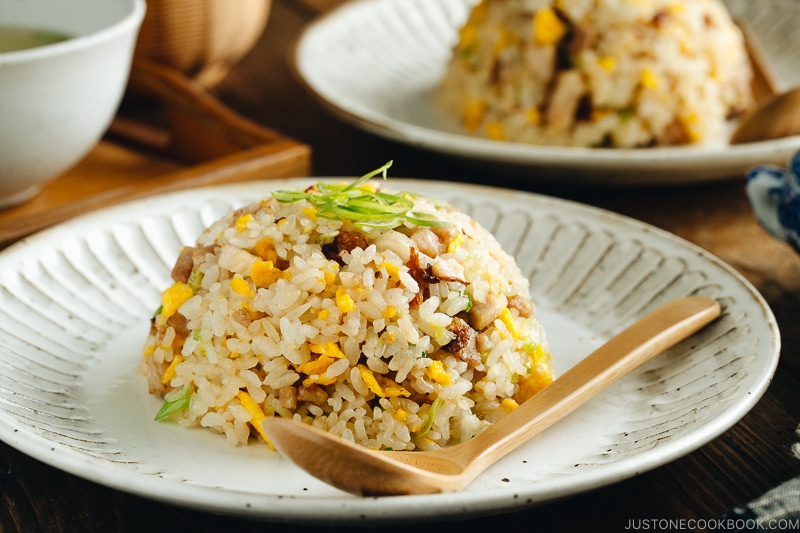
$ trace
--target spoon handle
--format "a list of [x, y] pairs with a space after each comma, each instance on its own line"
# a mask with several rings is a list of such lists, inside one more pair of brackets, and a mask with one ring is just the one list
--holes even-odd
[[476, 475], [515, 448], [570, 413], [598, 393], [638, 366], [693, 334], [720, 315], [720, 307], [717, 301], [693, 296], [674, 300], [657, 309], [632, 325], [567, 371], [544, 389], [480, 434], [461, 446], [459, 461]]

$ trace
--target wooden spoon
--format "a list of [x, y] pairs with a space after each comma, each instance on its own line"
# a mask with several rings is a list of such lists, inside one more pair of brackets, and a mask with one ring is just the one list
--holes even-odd
[[578, 407], [605, 388], [643, 363], [699, 330], [720, 315], [720, 306], [716, 301], [700, 297], [685, 297], [666, 304], [638, 321], [570, 369], [543, 390], [472, 439], [456, 445], [432, 451], [373, 451], [302, 423], [278, 417], [264, 419], [263, 429], [278, 450], [306, 471], [325, 482], [355, 495], [393, 495], [453, 492], [461, 490], [492, 464]]
[[777, 139], [800, 134], [800, 87], [796, 87], [785, 92], [774, 95], [768, 98], [753, 111], [741, 120], [731, 137], [731, 144], [740, 144]]
[[730, 144], [740, 144], [777, 139], [800, 134], [800, 86], [784, 92], [780, 91], [774, 74], [765, 53], [752, 29], [742, 20], [738, 24], [743, 34], [753, 70], [753, 91], [757, 106], [749, 113], [742, 118], [731, 136]]

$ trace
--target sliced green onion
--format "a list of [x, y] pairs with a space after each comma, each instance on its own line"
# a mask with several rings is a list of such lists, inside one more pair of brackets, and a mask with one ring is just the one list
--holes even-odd
[[407, 222], [419, 226], [442, 226], [450, 223], [432, 214], [411, 211], [414, 205], [413, 195], [406, 193], [391, 194], [359, 187], [365, 182], [379, 174], [386, 180], [387, 172], [393, 162], [389, 161], [381, 167], [345, 185], [317, 182], [315, 190], [309, 191], [282, 190], [273, 192], [272, 196], [280, 202], [289, 203], [305, 200], [311, 203], [317, 210], [316, 216], [325, 219], [353, 221], [358, 229], [381, 230], [390, 230]]
[[474, 304], [471, 295], [468, 291], [465, 291], [465, 294], [468, 300], [468, 302], [467, 306], [464, 311], [469, 312], [472, 308]]
[[348, 208], [365, 213], [369, 213], [382, 216], [397, 216], [402, 215], [409, 211], [413, 206], [413, 202], [405, 199], [396, 198], [397, 201], [387, 201], [387, 199], [382, 199], [385, 201], [380, 201], [382, 198], [376, 194], [371, 198], [354, 198], [347, 203]]
[[197, 293], [201, 286], [202, 281], [203, 277], [203, 273], [199, 269], [195, 268], [192, 271], [187, 281], [187, 283], [194, 293]]
[[451, 224], [448, 221], [441, 219], [434, 215], [416, 211], [411, 211], [405, 214], [406, 220], [418, 226], [425, 227], [439, 227]]
[[[318, 182], [316, 185], [317, 189], [322, 196], [326, 196], [338, 194], [341, 194], [346, 185], [338, 183]], [[302, 193], [308, 195], [311, 193]]]
[[290, 203], [306, 199], [309, 194], [301, 191], [282, 190], [272, 192], [272, 196], [282, 203]]
[[363, 183], [376, 176], [381, 173], [384, 180], [387, 178], [388, 169], [392, 166], [393, 162], [391, 160], [385, 164], [381, 167], [370, 172], [366, 174], [357, 180], [348, 185], [344, 187], [343, 191], [346, 191], [354, 189], [358, 187]]
[[424, 438], [428, 434], [432, 427], [436, 413], [438, 412], [438, 410], [444, 402], [442, 399], [437, 397], [432, 403], [430, 409], [428, 413], [428, 419], [423, 430], [416, 438]]
[[165, 395], [165, 400], [155, 417], [155, 420], [159, 420], [171, 414], [188, 408], [190, 403], [191, 393], [190, 387], [188, 384], [182, 389], [176, 389]]
[[346, 219], [358, 221], [384, 220], [387, 218], [395, 218], [396, 215], [389, 213], [382, 213], [374, 211], [367, 211], [365, 212], [360, 209], [352, 207], [348, 205], [338, 206], [331, 205], [325, 210], [325, 214], [332, 215], [337, 218]]
[[376, 221], [358, 222], [354, 225], [360, 230], [365, 231], [373, 230], [386, 231], [390, 230], [402, 224], [402, 220], [398, 220], [397, 217], [389, 220], [383, 221]]
[[539, 347], [540, 343], [534, 341], [530, 341], [524, 345], [524, 348], [527, 353], [530, 354], [534, 353]]

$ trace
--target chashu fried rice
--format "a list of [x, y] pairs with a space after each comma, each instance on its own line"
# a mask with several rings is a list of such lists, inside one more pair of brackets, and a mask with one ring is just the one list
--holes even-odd
[[752, 108], [751, 68], [742, 33], [733, 22], [725, 4], [718, 0], [482, 0], [473, 7], [459, 34], [437, 94], [439, 106], [449, 115], [457, 118], [467, 132], [491, 139], [543, 145], [621, 148], [727, 143], [733, 119]]
[[[552, 382], [551, 362], [544, 333], [530, 298], [528, 283], [511, 256], [505, 253], [492, 235], [464, 213], [440, 201], [408, 194], [377, 191], [365, 181], [375, 172], [350, 185], [321, 182], [305, 191], [283, 191], [224, 215], [204, 231], [193, 246], [182, 249], [171, 274], [175, 283], [163, 291], [161, 305], [153, 318], [140, 369], [147, 377], [150, 393], [166, 398], [157, 419], [168, 419], [187, 427], [202, 427], [224, 435], [231, 446], [266, 440], [259, 423], [266, 416], [282, 416], [308, 423], [369, 448], [401, 450], [431, 449], [467, 440]], [[376, 214], [375, 204], [387, 205], [391, 213]]]

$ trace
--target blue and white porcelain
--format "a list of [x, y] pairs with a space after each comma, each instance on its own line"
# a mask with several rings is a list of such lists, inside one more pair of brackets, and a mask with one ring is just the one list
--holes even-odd
[[789, 243], [800, 254], [800, 152], [796, 152], [789, 162], [787, 167], [764, 165], [756, 167], [749, 172], [747, 176], [746, 193], [752, 208], [760, 224], [774, 236]]

